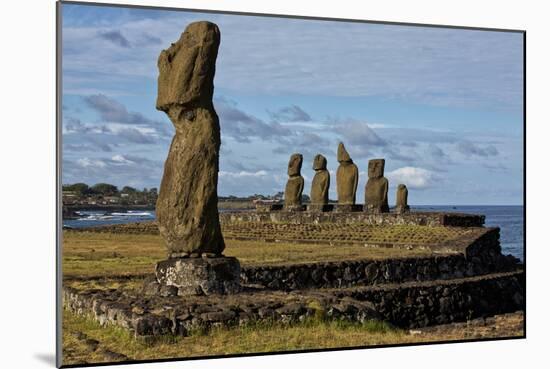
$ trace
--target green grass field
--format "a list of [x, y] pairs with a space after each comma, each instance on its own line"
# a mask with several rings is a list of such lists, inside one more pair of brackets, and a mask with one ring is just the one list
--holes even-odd
[[[477, 338], [477, 331], [470, 333], [464, 327], [419, 334], [394, 328], [382, 322], [371, 321], [364, 324], [317, 320], [308, 321], [291, 326], [279, 325], [259, 325], [213, 330], [206, 334], [195, 334], [188, 337], [164, 336], [153, 341], [134, 338], [131, 332], [119, 327], [111, 326], [103, 327], [89, 317], [76, 315], [66, 310], [63, 315], [63, 350], [64, 364], [77, 364], [134, 360], [173, 358], [313, 349], [379, 345]], [[166, 251], [160, 236], [144, 234], [121, 234], [65, 231], [63, 235], [63, 274], [69, 286], [82, 289], [102, 287], [135, 289], [141, 286], [143, 274], [153, 273], [156, 262], [166, 258]], [[227, 240], [225, 255], [238, 257], [242, 265], [275, 264], [346, 260], [369, 258], [375, 259], [428, 256], [432, 253], [427, 250], [412, 250], [355, 246], [336, 246], [309, 244], [268, 243], [255, 241], [239, 241]], [[502, 335], [501, 328], [497, 326], [485, 330], [482, 334], [489, 337]], [[517, 323], [507, 331], [507, 335], [519, 335], [523, 333], [521, 324]], [[112, 278], [121, 276], [130, 276], [123, 281]], [[87, 277], [83, 281], [73, 277]]]
[[[65, 231], [63, 235], [63, 277], [81, 276], [140, 275], [146, 273], [152, 273], [157, 262], [166, 258], [166, 250], [160, 235], [136, 234], [119, 234]], [[236, 256], [243, 265], [274, 265], [279, 264], [361, 259], [366, 258], [377, 259], [422, 256], [432, 255], [429, 250], [411, 250], [387, 248], [373, 248], [357, 246], [336, 246], [311, 244], [269, 243], [258, 241], [244, 241], [226, 240], [225, 256]]]

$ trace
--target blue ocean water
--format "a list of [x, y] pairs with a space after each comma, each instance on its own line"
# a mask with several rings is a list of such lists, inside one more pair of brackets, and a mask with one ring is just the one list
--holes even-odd
[[78, 228], [84, 228], [107, 225], [118, 224], [122, 224], [145, 221], [150, 221], [155, 220], [155, 214], [154, 210], [145, 210], [121, 212], [111, 212], [100, 210], [85, 210], [76, 212], [80, 217], [76, 219], [63, 219], [63, 227]]
[[[523, 261], [524, 247], [523, 206], [458, 206], [412, 206], [412, 210], [433, 211], [444, 211], [477, 214], [484, 214], [486, 217], [486, 226], [501, 228], [501, 244], [504, 254], [511, 254]], [[80, 211], [81, 218], [68, 220], [63, 220], [63, 226], [74, 228], [83, 228], [102, 225], [121, 224], [144, 221], [151, 221], [155, 219], [155, 215], [154, 210], [145, 210], [141, 211], [115, 212], [111, 213], [103, 211]]]

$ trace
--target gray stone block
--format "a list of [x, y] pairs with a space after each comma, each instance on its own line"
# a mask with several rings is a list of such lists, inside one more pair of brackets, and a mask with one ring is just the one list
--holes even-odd
[[216, 257], [214, 258], [173, 258], [159, 262], [156, 267], [156, 278], [160, 285], [177, 287], [179, 296], [194, 295], [231, 294], [240, 292], [240, 263], [235, 257]]

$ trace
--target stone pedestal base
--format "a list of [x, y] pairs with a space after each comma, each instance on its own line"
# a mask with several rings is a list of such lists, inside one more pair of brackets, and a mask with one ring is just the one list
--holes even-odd
[[338, 204], [334, 206], [334, 211], [339, 213], [352, 212], [359, 212], [363, 210], [363, 205], [357, 204]]
[[398, 214], [403, 214], [408, 213], [410, 212], [410, 208], [407, 204], [407, 206], [399, 206], [395, 207], [395, 212]]
[[310, 204], [308, 205], [307, 206], [307, 211], [312, 212], [328, 212], [333, 211], [334, 207], [334, 205], [330, 204]]
[[375, 214], [388, 213], [389, 211], [389, 206], [385, 205], [365, 205], [364, 210], [366, 212], [371, 214]]
[[181, 296], [196, 295], [227, 294], [232, 294], [240, 292], [240, 262], [234, 257], [216, 257], [214, 258], [174, 258], [162, 261], [157, 264], [155, 273], [158, 283], [162, 286], [172, 286], [178, 289], [177, 294]]

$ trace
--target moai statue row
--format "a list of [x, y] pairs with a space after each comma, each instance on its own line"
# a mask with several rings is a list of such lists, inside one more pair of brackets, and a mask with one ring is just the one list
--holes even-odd
[[[343, 143], [339, 143], [337, 154], [339, 165], [336, 175], [338, 200], [336, 211], [357, 211], [361, 206], [356, 204], [356, 194], [359, 177], [359, 172]], [[370, 213], [389, 213], [388, 196], [389, 182], [384, 176], [385, 159], [371, 159], [368, 165], [368, 179], [365, 189], [365, 203], [363, 210]], [[313, 166], [315, 175], [312, 181], [310, 196], [310, 210], [318, 211], [328, 209], [330, 175], [327, 169], [327, 160], [323, 155], [319, 154], [314, 157]], [[304, 180], [300, 173], [303, 160], [302, 154], [295, 154], [291, 155], [288, 166], [288, 172], [289, 178], [285, 189], [284, 208], [288, 210], [303, 210], [301, 199], [304, 185]], [[396, 213], [404, 213], [410, 211], [407, 203], [408, 191], [404, 184], [400, 184], [397, 189]]]

